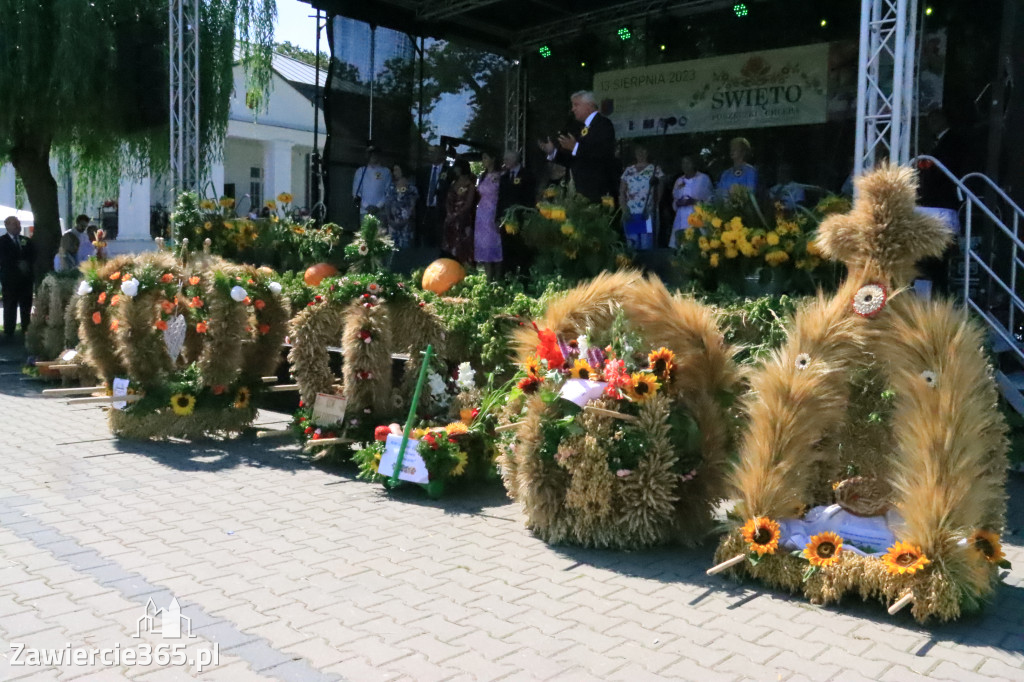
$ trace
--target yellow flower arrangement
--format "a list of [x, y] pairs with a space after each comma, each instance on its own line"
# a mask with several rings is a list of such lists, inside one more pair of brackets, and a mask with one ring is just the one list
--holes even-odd
[[727, 259], [732, 259], [736, 258], [739, 254], [739, 250], [730, 246], [725, 249], [725, 255]]
[[220, 206], [225, 209], [230, 209], [235, 205], [235, 201], [232, 197], [222, 196], [219, 201]]
[[196, 400], [194, 396], [186, 394], [179, 393], [172, 396], [170, 400], [170, 404], [175, 414], [182, 416], [188, 416], [194, 411]]
[[615, 204], [614, 197], [608, 195], [604, 195], [601, 199], [601, 203], [603, 207], [610, 208], [614, 208]]
[[513, 222], [507, 222], [503, 225], [507, 234], [514, 235], [518, 233], [519, 229], [517, 224]]
[[277, 202], [287, 205], [293, 203], [293, 195], [287, 192], [283, 192], [277, 195]]
[[468, 454], [462, 450], [458, 450], [455, 454], [456, 462], [450, 473], [453, 477], [457, 477], [463, 475], [467, 469], [468, 461]]
[[249, 406], [251, 399], [251, 393], [250, 389], [246, 387], [243, 387], [238, 390], [234, 403], [234, 407], [238, 409], [243, 409]]
[[638, 372], [631, 375], [631, 384], [626, 390], [628, 396], [633, 402], [642, 403], [652, 398], [657, 392], [660, 387], [656, 377], [651, 372]]
[[719, 253], [712, 253], [709, 258], [709, 264], [713, 269], [719, 266]]
[[790, 260], [789, 255], [784, 251], [773, 251], [766, 253], [764, 257], [767, 264], [773, 267], [775, 267]]
[[712, 227], [717, 230], [721, 228], [723, 223], [722, 219], [716, 216], [711, 219]]
[[974, 549], [989, 563], [998, 564], [1004, 560], [1005, 556], [1002, 550], [1001, 542], [999, 534], [987, 530], [977, 529], [968, 539], [968, 545]]
[[445, 426], [444, 429], [448, 435], [450, 437], [464, 434], [468, 432], [468, 426], [462, 421], [455, 421], [457, 422], [452, 422]]
[[741, 530], [743, 538], [748, 544], [751, 552], [755, 552], [760, 556], [767, 554], [775, 554], [781, 535], [780, 525], [775, 521], [766, 517], [755, 517], [747, 521]]
[[527, 357], [524, 363], [524, 368], [528, 375], [533, 376], [539, 376], [541, 371], [540, 362], [536, 356], [531, 355]]
[[209, 211], [216, 210], [217, 206], [216, 202], [211, 199], [203, 199], [200, 203], [200, 209], [205, 211]]
[[660, 347], [657, 350], [650, 352], [648, 358], [650, 371], [664, 380], [668, 378], [675, 368], [674, 361], [675, 357], [674, 352], [666, 347]]
[[274, 200], [270, 199], [272, 200], [267, 200], [265, 203], [265, 207], [272, 210], [276, 210], [277, 206], [277, 204]]
[[575, 228], [571, 222], [564, 222], [560, 229], [562, 234], [566, 236], [573, 236], [575, 233]]
[[811, 537], [803, 552], [804, 557], [815, 567], [828, 567], [838, 563], [843, 544], [842, 538], [833, 532], [827, 531]]
[[922, 551], [920, 547], [906, 542], [898, 542], [888, 549], [886, 554], [882, 558], [886, 569], [890, 574], [899, 575], [913, 575], [931, 562]]
[[704, 252], [708, 251], [710, 248], [710, 241], [704, 236], [698, 237], [698, 245], [701, 251]]

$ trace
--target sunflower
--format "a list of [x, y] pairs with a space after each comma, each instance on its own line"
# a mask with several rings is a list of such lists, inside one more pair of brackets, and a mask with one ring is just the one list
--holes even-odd
[[674, 361], [675, 356], [673, 351], [665, 347], [662, 347], [649, 353], [649, 368], [654, 374], [666, 380], [671, 374], [675, 368]]
[[454, 456], [457, 461], [451, 470], [450, 475], [454, 477], [460, 476], [465, 473], [468, 463], [468, 454], [464, 451], [458, 450]]
[[466, 424], [461, 421], [457, 421], [448, 424], [445, 429], [449, 437], [460, 435], [468, 432], [468, 428]]
[[526, 394], [531, 394], [537, 391], [541, 383], [539, 377], [531, 374], [519, 381], [517, 387]]
[[999, 564], [1005, 557], [1001, 547], [1001, 543], [999, 534], [988, 530], [978, 529], [968, 538], [968, 545], [976, 550], [990, 563]]
[[524, 368], [529, 376], [537, 377], [540, 373], [540, 366], [539, 361], [536, 356], [531, 355], [526, 360], [524, 364]]
[[833, 532], [827, 531], [811, 537], [803, 552], [804, 557], [809, 560], [812, 566], [825, 567], [831, 566], [837, 563], [843, 546], [842, 538]]
[[234, 407], [238, 409], [243, 409], [248, 407], [251, 399], [251, 393], [250, 389], [246, 387], [243, 387], [238, 390], [234, 404]]
[[586, 359], [576, 359], [573, 366], [570, 370], [570, 374], [571, 378], [589, 380], [598, 374]]
[[654, 396], [660, 387], [659, 383], [654, 375], [648, 372], [639, 372], [631, 374], [631, 383], [626, 390], [631, 400], [642, 403]]
[[908, 574], [912, 575], [931, 562], [924, 554], [920, 547], [906, 542], [896, 542], [892, 547], [888, 548], [887, 553], [881, 557], [889, 574]]
[[170, 400], [170, 404], [175, 414], [182, 416], [190, 415], [194, 411], [196, 400], [194, 396], [186, 394], [179, 393], [172, 396]]
[[756, 517], [748, 520], [741, 530], [743, 538], [749, 544], [751, 552], [755, 552], [760, 556], [767, 554], [772, 554], [776, 552], [781, 534], [779, 523], [767, 517]]

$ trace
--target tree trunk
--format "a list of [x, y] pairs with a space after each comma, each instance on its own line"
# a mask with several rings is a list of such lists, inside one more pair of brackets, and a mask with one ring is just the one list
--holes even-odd
[[34, 215], [34, 232], [33, 241], [36, 253], [35, 278], [37, 285], [53, 268], [53, 259], [58, 250], [61, 233], [59, 218], [58, 187], [50, 169], [50, 140], [39, 138], [20, 138], [10, 152], [11, 162], [22, 181]]

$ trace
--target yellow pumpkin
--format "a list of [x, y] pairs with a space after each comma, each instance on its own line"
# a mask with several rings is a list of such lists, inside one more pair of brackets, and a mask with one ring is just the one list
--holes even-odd
[[312, 286], [317, 286], [326, 277], [337, 275], [339, 272], [336, 267], [327, 263], [320, 263], [309, 267], [304, 274], [304, 280], [307, 285]]
[[422, 283], [422, 288], [442, 296], [456, 284], [464, 279], [466, 272], [460, 263], [452, 259], [443, 258], [435, 261], [428, 266], [424, 272]]

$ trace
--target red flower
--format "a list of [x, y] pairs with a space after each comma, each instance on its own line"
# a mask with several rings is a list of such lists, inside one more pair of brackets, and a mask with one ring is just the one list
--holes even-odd
[[91, 318], [94, 324], [98, 324], [97, 325], [101, 323], [102, 319], [101, 313], [97, 311], [92, 314]]
[[265, 302], [261, 299], [257, 299], [253, 304], [256, 309], [262, 311], [265, 307], [266, 306]]
[[110, 324], [110, 330], [113, 331], [117, 331], [119, 327], [119, 321], [115, 319]]
[[318, 440], [322, 437], [320, 433], [318, 432], [316, 433], [314, 433], [312, 437], [312, 440]]
[[386, 425], [381, 425], [376, 427], [374, 433], [374, 437], [376, 441], [386, 441], [387, 437], [390, 433], [390, 428]]
[[160, 319], [156, 321], [155, 326], [158, 330], [165, 331], [169, 328], [165, 320]]
[[167, 283], [171, 283], [174, 279], [174, 278], [173, 274], [169, 273], [165, 273], [161, 278], [161, 282], [166, 284]]
[[221, 395], [225, 393], [226, 389], [225, 385], [218, 385], [220, 384], [212, 386], [212, 391], [214, 395]]
[[120, 296], [119, 295], [115, 295], [111, 298], [110, 305], [113, 306], [117, 306], [119, 302], [120, 298]]
[[208, 324], [204, 321], [197, 323], [196, 330], [198, 333], [206, 333], [208, 330]]
[[540, 379], [534, 375], [529, 375], [518, 382], [517, 387], [525, 393], [530, 394], [534, 393], [538, 390], [540, 383]]
[[314, 430], [312, 426], [308, 426], [304, 429], [304, 433], [307, 435], [311, 434]]
[[246, 305], [250, 305], [251, 301], [250, 297], [247, 296], [243, 301], [243, 304]]
[[190, 302], [190, 306], [194, 308], [202, 308], [203, 304], [202, 300], [197, 296], [194, 296]]
[[103, 304], [107, 301], [107, 296], [106, 292], [101, 292], [98, 297], [98, 300], [97, 298], [99, 304]]
[[112, 281], [116, 281], [120, 279], [121, 275], [120, 271], [110, 274], [109, 279]]
[[194, 286], [198, 285], [201, 281], [199, 276], [194, 275], [190, 277], [188, 281], [189, 285]]
[[539, 358], [547, 361], [549, 369], [556, 369], [561, 368], [564, 364], [564, 357], [558, 344], [557, 337], [553, 331], [547, 328], [542, 330], [534, 323], [532, 324], [537, 332], [540, 342], [537, 347], [537, 354]]
[[318, 294], [314, 296], [314, 301], [318, 303], [322, 302], [323, 300], [322, 296]]
[[258, 329], [261, 334], [268, 334], [271, 328], [269, 324], [265, 323], [261, 323], [258, 327]]
[[300, 399], [298, 404], [300, 408], [305, 407], [305, 405], [304, 401]]
[[473, 408], [472, 412], [472, 416], [474, 419], [479, 415], [480, 409], [478, 408]]
[[435, 436], [431, 433], [427, 433], [424, 437], [423, 440], [429, 445], [431, 449], [438, 449], [439, 445]]

